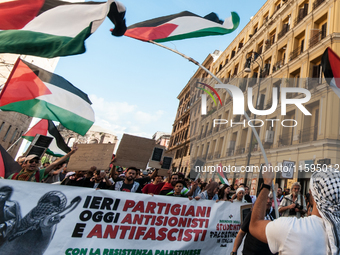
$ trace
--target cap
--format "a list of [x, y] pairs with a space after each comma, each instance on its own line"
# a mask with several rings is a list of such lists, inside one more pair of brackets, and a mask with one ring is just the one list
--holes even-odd
[[30, 155], [28, 155], [25, 159], [25, 161], [27, 161], [31, 160], [35, 158], [38, 158], [40, 161], [40, 157], [38, 155], [32, 154]]

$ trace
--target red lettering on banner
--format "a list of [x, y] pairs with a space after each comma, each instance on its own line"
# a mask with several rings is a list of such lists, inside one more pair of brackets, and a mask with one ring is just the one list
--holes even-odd
[[206, 209], [206, 207], [197, 206], [196, 217], [205, 217]]
[[186, 209], [186, 205], [183, 205], [181, 213], [181, 216], [184, 216], [185, 214]]
[[112, 225], [107, 225], [106, 229], [105, 230], [103, 238], [108, 238], [109, 234], [110, 236], [110, 238], [115, 239], [119, 228], [120, 227], [116, 225], [114, 228], [115, 229], [112, 229]]
[[180, 204], [176, 204], [172, 206], [170, 211], [171, 213], [172, 214], [176, 216], [180, 214], [181, 205]]
[[190, 229], [188, 229], [184, 231], [185, 238], [184, 236], [183, 241], [189, 242], [192, 238], [192, 234], [191, 236], [192, 230]]
[[137, 230], [136, 234], [134, 239], [137, 240], [139, 240], [140, 236], [144, 235], [145, 234], [145, 230], [148, 228], [144, 227], [138, 227]]
[[191, 216], [195, 217], [195, 210], [194, 206], [190, 206], [188, 210], [185, 215], [186, 216]]
[[144, 216], [145, 220], [144, 225], [148, 225], [149, 223], [149, 219], [153, 218], [152, 217], [151, 215], [146, 215]]
[[185, 227], [185, 226], [187, 222], [188, 218], [180, 218], [178, 223], [178, 227]]
[[191, 226], [189, 226], [193, 228], [197, 227], [198, 223], [197, 224], [197, 220], [195, 217], [192, 221]]
[[169, 241], [176, 241], [176, 237], [172, 236], [173, 233], [177, 233], [179, 230], [176, 228], [172, 228], [174, 229], [171, 229], [168, 231], [167, 238]]
[[156, 239], [159, 241], [161, 241], [165, 240], [166, 236], [166, 232], [169, 230], [166, 228], [160, 228], [158, 232], [159, 235], [158, 236]]
[[157, 226], [161, 226], [162, 225], [162, 221], [164, 217], [163, 216], [159, 216], [158, 218], [157, 216], [157, 220], [155, 224]]
[[163, 207], [166, 206], [166, 203], [157, 203], [157, 204], [159, 208], [157, 213], [160, 214], [162, 214]]
[[171, 228], [172, 227], [176, 226], [178, 223], [178, 219], [175, 217], [171, 217], [170, 219], [169, 217], [168, 224]]
[[211, 207], [208, 207], [206, 217], [210, 217]]
[[126, 234], [127, 229], [128, 230], [130, 230], [131, 227], [129, 226], [120, 226], [121, 231], [122, 230], [119, 238], [122, 239], [124, 239]]
[[205, 239], [205, 235], [206, 237], [207, 230], [203, 230], [203, 232], [201, 240], [202, 241], [206, 240]]
[[143, 240], [147, 240], [149, 238], [152, 240], [156, 240], [156, 236], [155, 229], [154, 227], [151, 227], [144, 236], [143, 239]]
[[143, 221], [143, 215], [135, 214], [134, 217], [133, 224], [136, 224], [141, 225]]
[[203, 227], [208, 228], [209, 223], [209, 219], [206, 219], [205, 222], [205, 226]]
[[127, 214], [124, 218], [121, 223], [124, 224], [125, 223], [132, 224], [132, 215], [131, 214]]
[[136, 228], [134, 225], [131, 229], [130, 233], [128, 237], [128, 239], [131, 239], [129, 240], [133, 239], [133, 238]]
[[182, 237], [184, 229], [179, 229], [179, 233], [178, 236], [177, 241], [181, 241], [182, 239]]
[[139, 201], [135, 207], [133, 208], [132, 212], [136, 212], [139, 211], [140, 213], [144, 213], [144, 201]]
[[153, 213], [153, 214], [155, 213], [154, 210], [156, 207], [157, 206], [155, 202], [148, 202], [146, 208], [145, 213]]
[[133, 208], [135, 204], [135, 201], [133, 200], [126, 200], [125, 205], [124, 203], [123, 211], [127, 211], [129, 208]]
[[193, 230], [193, 231], [195, 234], [194, 241], [198, 241], [199, 235], [201, 232], [202, 234], [202, 230]]
[[90, 232], [87, 236], [87, 238], [93, 238], [91, 237], [96, 236], [98, 238], [102, 238], [102, 225], [98, 224], [95, 225], [95, 226]]

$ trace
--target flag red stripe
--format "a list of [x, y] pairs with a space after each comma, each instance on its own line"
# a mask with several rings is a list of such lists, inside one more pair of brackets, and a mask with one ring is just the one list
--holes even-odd
[[13, 1], [2, 3], [0, 5], [0, 30], [19, 29], [23, 28], [26, 24], [36, 17], [39, 12], [45, 1], [43, 0], [23, 0], [19, 1]]
[[50, 90], [46, 86], [29, 67], [25, 64], [19, 59], [18, 59], [13, 68], [10, 77], [8, 78], [4, 88], [0, 96], [0, 107], [12, 103], [22, 101], [31, 100], [42, 95], [52, 94]]
[[340, 88], [339, 80], [340, 76], [340, 71], [339, 67], [340, 63], [340, 59], [338, 55], [330, 48], [328, 48], [328, 57], [329, 61], [332, 71], [335, 81], [337, 87]]
[[127, 36], [140, 40], [144, 41], [155, 40], [165, 38], [169, 36], [178, 26], [179, 25], [171, 24], [166, 24], [156, 27], [140, 27], [129, 29], [126, 31], [124, 35]]
[[40, 121], [32, 127], [29, 131], [22, 135], [25, 136], [31, 136], [33, 137], [37, 135], [35, 134], [39, 134], [42, 135], [47, 136], [48, 126], [48, 120], [44, 119], [43, 119]]

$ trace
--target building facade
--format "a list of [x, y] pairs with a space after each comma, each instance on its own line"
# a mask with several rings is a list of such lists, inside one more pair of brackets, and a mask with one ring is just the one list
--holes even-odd
[[60, 126], [59, 124], [58, 129], [63, 138], [66, 144], [71, 147], [73, 143], [82, 144], [98, 144], [111, 143], [115, 145], [113, 151], [115, 151], [118, 140], [117, 136], [114, 134], [109, 130], [100, 127], [96, 125], [93, 125], [84, 136], [79, 135], [79, 134], [65, 128], [61, 125]]
[[[191, 160], [190, 153], [192, 149], [192, 122], [195, 122], [197, 126], [198, 119], [191, 119], [192, 98], [191, 97], [192, 93], [192, 89], [196, 84], [198, 79], [202, 77], [207, 77], [207, 73], [199, 68], [178, 96], [179, 104], [177, 110], [176, 117], [174, 122], [169, 145], [169, 151], [174, 155], [174, 159], [172, 165], [172, 169], [177, 172], [181, 172], [187, 175], [190, 173], [191, 165], [194, 163]], [[212, 67], [213, 62], [221, 53], [220, 51], [216, 51], [213, 53], [208, 55], [202, 65], [208, 69]]]
[[163, 146], [167, 149], [166, 150], [169, 148], [170, 136], [171, 134], [169, 133], [157, 131], [152, 137], [152, 139], [156, 140], [156, 144]]
[[[309, 179], [316, 164], [328, 158], [335, 168], [340, 161], [339, 99], [326, 83], [321, 70], [321, 57], [326, 48], [330, 47], [340, 56], [340, 7], [338, 1], [315, 0], [268, 0], [219, 57], [208, 66], [210, 71], [224, 83], [231, 84], [238, 87], [246, 100], [249, 92], [252, 105], [259, 110], [268, 110], [273, 108], [273, 97], [278, 98], [276, 110], [265, 115], [255, 115], [250, 110], [249, 104], [244, 99], [244, 109], [253, 120], [249, 123], [243, 114], [233, 114], [233, 99], [224, 88], [217, 90], [222, 103], [217, 104], [208, 96], [206, 102], [206, 115], [202, 114], [202, 95], [206, 93], [202, 89], [191, 90], [190, 109], [191, 168], [196, 167], [192, 164], [198, 159], [203, 159], [206, 166], [234, 166], [233, 171], [226, 171], [226, 176], [230, 183], [245, 182], [251, 189], [252, 194], [256, 194], [261, 178], [259, 169], [265, 161], [257, 141], [252, 134], [251, 126], [255, 126], [269, 161], [275, 166], [281, 167], [284, 161], [294, 162], [296, 167], [291, 178], [286, 178], [279, 171], [276, 175], [276, 183], [283, 188], [288, 187], [297, 180], [302, 183], [304, 193], [308, 191]], [[286, 89], [294, 92], [296, 88], [302, 88], [311, 92], [311, 97], [303, 105], [311, 115], [305, 114], [300, 108], [293, 104], [282, 105], [282, 96]], [[215, 87], [217, 82], [203, 72], [200, 74], [196, 73], [196, 78], [204, 81], [209, 85]], [[284, 93], [287, 99], [303, 99], [305, 94], [297, 93]], [[252, 172], [241, 171], [247, 166], [254, 166]], [[203, 173], [204, 178], [210, 178], [213, 173]], [[251, 73], [244, 72], [244, 67], [250, 67]], [[175, 120], [173, 135], [177, 126]], [[281, 112], [286, 107], [285, 114]], [[171, 144], [173, 147], [178, 141]]]

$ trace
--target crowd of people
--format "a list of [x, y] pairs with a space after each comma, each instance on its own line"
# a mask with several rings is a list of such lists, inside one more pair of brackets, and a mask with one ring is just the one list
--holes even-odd
[[[235, 203], [253, 203], [253, 209], [245, 218], [235, 240], [232, 255], [236, 254], [244, 238], [243, 254], [339, 254], [340, 248], [340, 173], [333, 171], [312, 174], [310, 192], [303, 198], [300, 183], [293, 183], [290, 190], [279, 187], [275, 199], [272, 192], [273, 173], [267, 172], [263, 174], [264, 182], [257, 197], [249, 195], [249, 188], [244, 184], [230, 186], [213, 180], [206, 182], [200, 179], [190, 180], [181, 173], [174, 173], [168, 172], [168, 176], [160, 176], [157, 169], [146, 173], [134, 167], [124, 169], [114, 165], [105, 170], [98, 169], [94, 166], [85, 171], [68, 172], [66, 161], [77, 149], [76, 145], [68, 154], [52, 163], [45, 162], [40, 168], [40, 158], [34, 154], [26, 157], [19, 157], [18, 162], [22, 168], [21, 172], [10, 175], [8, 179], [27, 181], [50, 183], [97, 189], [105, 189], [123, 192], [142, 193], [153, 196], [157, 195], [172, 196], [198, 200], [229, 201]], [[278, 202], [279, 219], [277, 219], [274, 208], [274, 199]], [[318, 235], [314, 239], [314, 234]]]

